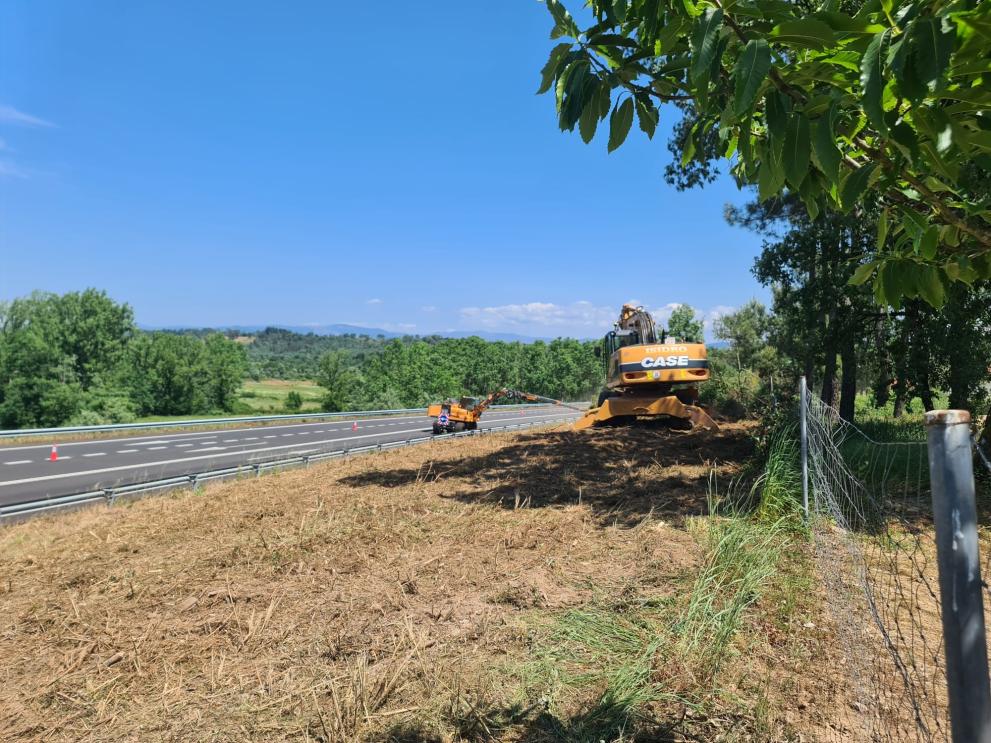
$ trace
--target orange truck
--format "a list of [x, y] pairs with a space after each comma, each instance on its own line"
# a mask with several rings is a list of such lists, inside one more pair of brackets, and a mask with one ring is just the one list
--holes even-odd
[[561, 401], [507, 388], [503, 388], [483, 398], [471, 397], [463, 397], [429, 405], [427, 411], [428, 416], [433, 418], [432, 431], [436, 434], [456, 432], [476, 429], [481, 415], [495, 401], [501, 399], [515, 399], [531, 402], [546, 402], [563, 405]]

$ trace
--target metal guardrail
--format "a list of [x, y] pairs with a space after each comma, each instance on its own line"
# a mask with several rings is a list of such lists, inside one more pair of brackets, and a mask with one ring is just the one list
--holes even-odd
[[181, 488], [194, 488], [205, 482], [226, 479], [243, 475], [259, 476], [264, 472], [308, 465], [314, 462], [410, 446], [434, 441], [475, 436], [542, 426], [554, 425], [563, 421], [535, 421], [454, 433], [423, 436], [397, 441], [324, 451], [310, 454], [265, 460], [223, 468], [111, 488], [105, 488], [79, 493], [0, 507], [0, 523], [63, 508], [77, 507], [93, 503], [105, 502], [110, 506], [119, 498]]
[[[277, 421], [340, 418], [369, 417], [410, 414], [426, 414], [426, 407], [405, 409], [287, 414], [169, 421], [47, 428], [0, 430], [0, 438], [52, 436], [131, 430], [141, 430], [163, 428], [177, 428]], [[557, 407], [550, 404], [540, 403], [536, 404], [514, 404], [496, 405], [489, 408], [490, 411], [525, 408]], [[586, 403], [573, 403], [579, 406]]]

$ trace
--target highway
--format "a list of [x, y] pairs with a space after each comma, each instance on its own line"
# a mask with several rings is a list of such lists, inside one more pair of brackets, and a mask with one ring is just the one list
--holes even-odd
[[[197, 473], [280, 458], [401, 441], [430, 435], [431, 420], [423, 414], [388, 417], [361, 418], [357, 413], [355, 418], [323, 420], [319, 422], [210, 430], [197, 429], [186, 432], [81, 441], [60, 442], [53, 440], [30, 445], [0, 446], [0, 507]], [[526, 422], [552, 422], [572, 420], [577, 414], [573, 410], [549, 407], [535, 407], [531, 409], [489, 410], [479, 422], [480, 429]], [[57, 444], [58, 459], [50, 462], [52, 444]]]

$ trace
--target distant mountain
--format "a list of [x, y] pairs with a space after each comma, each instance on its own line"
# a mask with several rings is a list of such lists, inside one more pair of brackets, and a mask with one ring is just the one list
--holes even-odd
[[437, 336], [451, 338], [464, 338], [476, 336], [488, 341], [497, 341], [531, 343], [538, 340], [549, 341], [553, 338], [528, 336], [519, 334], [487, 331], [457, 331], [453, 330], [424, 333], [399, 333], [379, 328], [359, 326], [348, 324], [310, 325], [284, 325], [280, 324], [260, 325], [238, 325], [233, 324], [209, 328], [203, 328], [192, 326], [155, 326], [139, 325], [144, 330], [200, 331], [213, 330], [222, 332], [237, 330], [244, 334], [254, 334], [262, 331], [269, 327], [278, 328], [300, 334], [311, 334], [324, 336], [353, 334], [372, 337], [399, 338], [406, 335], [427, 336]]

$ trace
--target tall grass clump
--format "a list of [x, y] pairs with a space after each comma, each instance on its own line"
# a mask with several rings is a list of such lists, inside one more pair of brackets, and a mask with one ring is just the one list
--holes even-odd
[[801, 474], [797, 431], [793, 423], [782, 423], [770, 432], [762, 449], [763, 454], [748, 474], [728, 486], [725, 493], [719, 494], [715, 478], [710, 480], [709, 515], [701, 525], [702, 539], [706, 549], [706, 561], [695, 581], [677, 626], [682, 652], [704, 676], [714, 674], [724, 662], [747, 609], [757, 601], [776, 574], [781, 554], [796, 533], [805, 528], [801, 506]]
[[759, 522], [773, 525], [779, 522], [790, 527], [800, 527], [803, 523], [801, 507], [802, 477], [798, 431], [794, 425], [784, 425], [773, 432], [769, 437], [763, 469], [750, 486], [751, 498], [756, 504], [756, 517]]
[[788, 540], [790, 518], [782, 518], [772, 522], [749, 515], [723, 515], [716, 513], [706, 519], [703, 532], [707, 555], [705, 563], [696, 578], [677, 626], [681, 653], [702, 676], [712, 676], [725, 661], [733, 639], [742, 623], [746, 610], [760, 598], [763, 590], [776, 573], [781, 552]]

